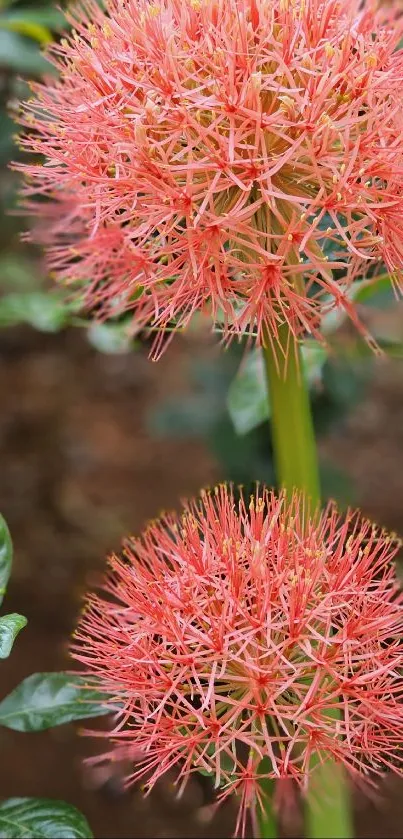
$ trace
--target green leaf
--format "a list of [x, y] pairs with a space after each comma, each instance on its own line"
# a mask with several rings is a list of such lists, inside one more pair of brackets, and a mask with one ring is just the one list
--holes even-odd
[[41, 331], [48, 332], [57, 332], [66, 325], [70, 314], [69, 309], [64, 299], [52, 293], [40, 292], [35, 292], [25, 296], [25, 305], [24, 320], [33, 327]]
[[220, 478], [232, 482], [236, 485], [242, 485], [246, 488], [250, 487], [250, 492], [254, 492], [256, 480], [268, 485], [274, 485], [275, 479], [270, 442], [266, 428], [262, 424], [250, 433], [242, 436], [238, 436], [229, 415], [225, 414], [214, 426], [207, 439], [209, 447], [220, 465]]
[[303, 372], [311, 388], [320, 382], [322, 374], [322, 370], [328, 356], [328, 349], [314, 340], [308, 340], [303, 343], [302, 348]]
[[227, 405], [229, 413], [237, 434], [242, 435], [246, 434], [269, 418], [270, 412], [267, 387], [262, 354], [260, 349], [255, 349], [248, 353], [241, 365], [238, 372], [229, 388], [227, 400]]
[[93, 835], [86, 819], [76, 808], [64, 802], [50, 799], [20, 798], [11, 798], [0, 803], [0, 839], [61, 839], [92, 839]]
[[103, 715], [111, 711], [105, 704], [106, 695], [95, 688], [94, 682], [90, 682], [83, 677], [62, 672], [34, 674], [25, 679], [19, 686], [0, 703], [0, 725], [14, 730], [26, 732], [39, 731], [68, 722]]
[[[36, 268], [32, 261], [25, 257], [21, 253], [17, 253], [10, 251], [6, 251], [1, 254], [0, 259], [0, 288], [6, 292], [9, 290], [14, 292], [26, 292], [34, 287], [37, 288], [40, 281]], [[5, 296], [0, 298], [0, 324], [2, 316], [2, 305], [9, 299]]]
[[4, 295], [0, 300], [0, 326], [9, 326], [21, 323], [26, 323], [43, 332], [56, 332], [68, 324], [71, 313], [71, 308], [66, 302], [63, 296], [43, 291], [12, 293]]
[[[346, 297], [356, 304], [382, 308], [392, 304], [395, 298], [391, 275], [386, 273], [370, 279], [353, 282], [351, 286], [346, 293]], [[322, 317], [321, 330], [323, 334], [330, 334], [338, 329], [348, 318], [347, 312], [343, 306], [339, 306], [334, 308]]]
[[322, 493], [324, 500], [337, 499], [337, 504], [339, 509], [345, 509], [350, 505], [355, 505], [359, 503], [356, 497], [353, 483], [347, 473], [330, 461], [322, 459], [320, 463], [320, 474]]
[[9, 656], [14, 642], [18, 634], [27, 624], [27, 619], [23, 616], [17, 613], [13, 613], [0, 617], [0, 659], [4, 659]]
[[0, 112], [0, 122], [1, 126], [0, 141], [0, 164], [7, 164], [11, 156], [14, 156], [15, 149], [14, 142], [14, 136], [16, 128], [15, 123], [7, 113], [2, 109]]
[[133, 346], [133, 342], [132, 338], [128, 333], [126, 324], [102, 323], [100, 324], [91, 324], [88, 330], [87, 335], [89, 342], [94, 348], [103, 353], [110, 354], [123, 354], [128, 352]]
[[0, 30], [0, 66], [17, 72], [35, 76], [55, 72], [51, 65], [42, 55], [37, 45], [28, 39], [15, 32]]
[[22, 17], [13, 16], [12, 20], [8, 16], [0, 17], [0, 29], [20, 34], [40, 43], [41, 44], [46, 44], [52, 41], [52, 36], [50, 31], [40, 23]]
[[51, 6], [49, 7], [44, 6], [35, 8], [18, 6], [18, 8], [8, 10], [2, 15], [1, 20], [17, 21], [22, 20], [33, 23], [52, 31], [59, 32], [66, 28], [67, 24], [65, 16], [63, 12]]
[[220, 400], [212, 394], [205, 393], [191, 395], [182, 399], [174, 398], [167, 400], [162, 407], [152, 410], [147, 417], [147, 427], [150, 433], [158, 437], [174, 437], [178, 438], [202, 436], [208, 434], [224, 410]]
[[399, 340], [383, 338], [376, 335], [377, 342], [382, 350], [389, 356], [393, 358], [399, 359], [403, 359], [403, 341]]
[[[249, 353], [241, 364], [238, 372], [230, 386], [227, 399], [227, 407], [238, 436], [246, 434], [259, 425], [270, 418], [270, 408], [262, 353], [261, 349], [256, 348]], [[321, 378], [321, 370], [328, 354], [326, 348], [314, 341], [306, 341], [302, 347], [302, 354], [304, 365], [303, 372], [311, 386]]]
[[13, 548], [10, 533], [4, 518], [0, 515], [0, 604], [2, 603], [11, 571], [13, 552]]
[[12, 294], [8, 294], [0, 298], [0, 327], [12, 326], [24, 322], [24, 313], [22, 305], [22, 297], [26, 295]]
[[370, 279], [360, 282], [354, 283], [352, 289], [352, 299], [357, 303], [376, 305], [383, 304], [385, 300], [390, 303], [394, 301], [394, 296], [392, 278], [390, 274], [386, 273]]
[[323, 381], [324, 389], [331, 397], [334, 409], [335, 404], [345, 410], [349, 410], [354, 406], [362, 399], [366, 382], [370, 374], [365, 358], [352, 363], [350, 358], [341, 356], [331, 358], [325, 365], [323, 369]]

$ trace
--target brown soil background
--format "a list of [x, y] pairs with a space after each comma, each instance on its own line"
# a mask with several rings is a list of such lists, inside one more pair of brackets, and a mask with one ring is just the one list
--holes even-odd
[[[139, 531], [147, 519], [214, 480], [217, 467], [201, 442], [153, 439], [146, 432], [144, 419], [149, 408], [178, 389], [186, 390], [185, 354], [201, 350], [194, 341], [186, 345], [179, 338], [157, 366], [148, 361], [144, 352], [119, 356], [98, 355], [79, 332], [73, 330], [57, 335], [42, 335], [25, 328], [0, 332], [0, 508], [10, 524], [15, 546], [15, 565], [5, 607], [26, 614], [30, 622], [17, 641], [11, 657], [0, 665], [2, 697], [31, 672], [63, 669], [67, 662], [67, 645], [86, 587], [99, 577], [107, 552], [118, 547], [122, 534]], [[159, 784], [154, 794], [144, 801], [137, 787], [126, 794], [118, 777], [107, 780], [101, 773], [83, 767], [83, 758], [95, 752], [94, 741], [79, 736], [73, 724], [39, 734], [21, 734], [0, 728], [0, 796], [36, 796], [62, 798], [76, 805], [86, 814], [96, 837], [230, 837], [233, 823], [231, 806], [227, 806], [207, 823], [208, 792], [194, 780], [180, 802], [175, 797], [170, 779]], [[357, 499], [366, 514], [403, 534], [403, 382], [401, 362], [380, 361], [366, 400], [321, 444], [322, 450], [354, 479]], [[356, 795], [357, 830], [360, 837], [403, 837], [403, 782], [387, 781], [375, 803]]]

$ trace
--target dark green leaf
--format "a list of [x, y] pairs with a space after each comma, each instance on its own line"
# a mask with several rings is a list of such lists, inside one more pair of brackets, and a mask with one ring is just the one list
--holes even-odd
[[349, 506], [357, 503], [354, 490], [354, 486], [349, 476], [343, 470], [339, 468], [333, 463], [327, 460], [322, 459], [320, 463], [320, 477], [323, 499], [336, 499], [339, 509], [344, 509]]
[[167, 436], [180, 438], [187, 437], [203, 436], [209, 432], [224, 410], [220, 399], [214, 397], [214, 394], [205, 393], [192, 395], [181, 399], [175, 398], [168, 400], [160, 407], [151, 411], [147, 418], [147, 426], [151, 434], [162, 437]]
[[0, 604], [2, 603], [11, 571], [13, 552], [13, 548], [10, 533], [4, 518], [0, 515]]
[[4, 110], [0, 110], [0, 117], [1, 130], [0, 137], [0, 164], [6, 164], [15, 151], [14, 140], [14, 136], [16, 129], [15, 124], [9, 115]]
[[27, 619], [22, 615], [15, 613], [11, 613], [0, 618], [0, 659], [4, 659], [9, 656], [14, 642], [18, 634], [27, 624]]
[[362, 365], [358, 363], [352, 364], [350, 360], [341, 356], [331, 358], [329, 362], [324, 366], [323, 373], [323, 380], [325, 391], [330, 394], [333, 403], [346, 408], [350, 408], [358, 403], [363, 394], [363, 390], [368, 373], [365, 363], [365, 358]]
[[85, 678], [61, 672], [34, 674], [25, 679], [19, 686], [0, 703], [0, 725], [19, 731], [27, 732], [44, 730], [50, 727], [77, 720], [103, 715], [111, 711], [104, 704], [106, 697], [90, 683]]
[[209, 446], [220, 465], [220, 478], [232, 482], [236, 485], [243, 485], [247, 494], [254, 491], [256, 480], [272, 486], [275, 480], [268, 428], [261, 424], [250, 433], [241, 437], [237, 435], [230, 417], [226, 414], [214, 426], [207, 438]]
[[192, 385], [197, 391], [186, 396], [173, 394], [155, 407], [148, 413], [147, 423], [151, 433], [159, 436], [180, 437], [208, 436], [227, 414], [226, 405], [226, 393], [239, 365], [242, 351], [240, 347], [232, 345], [231, 350], [220, 354], [219, 359], [193, 359], [189, 365], [189, 376]]
[[0, 839], [90, 839], [93, 835], [85, 818], [76, 808], [64, 802], [50, 799], [20, 798], [11, 798], [0, 803]]

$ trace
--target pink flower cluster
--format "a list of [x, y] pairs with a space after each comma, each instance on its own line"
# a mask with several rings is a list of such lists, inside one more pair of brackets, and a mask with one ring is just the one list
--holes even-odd
[[403, 51], [396, 48], [403, 32], [402, 20], [391, 20], [357, 0], [150, 0], [107, 0], [105, 13], [93, 0], [86, 0], [72, 18], [73, 34], [50, 50], [61, 77], [33, 86], [34, 98], [23, 107], [22, 123], [30, 128], [21, 143], [30, 152], [45, 156], [45, 163], [22, 166], [29, 179], [25, 195], [41, 214], [45, 195], [57, 204], [50, 212], [60, 217], [47, 230], [50, 266], [60, 281], [79, 288], [87, 304], [105, 317], [131, 311], [136, 325], [148, 325], [157, 332], [155, 353], [159, 352], [164, 330], [183, 328], [196, 310], [208, 311], [226, 337], [253, 333], [261, 342], [275, 341], [280, 324], [288, 323], [296, 337], [306, 332], [320, 336], [322, 312], [340, 304], [358, 321], [347, 292], [354, 279], [387, 266], [398, 286], [403, 262], [403, 122], [400, 102], [403, 78]]
[[201, 769], [211, 774], [222, 798], [235, 791], [241, 799], [237, 830], [244, 831], [247, 808], [255, 814], [264, 803], [263, 780], [292, 778], [305, 788], [313, 768], [313, 755], [321, 762], [331, 758], [345, 766], [353, 777], [364, 778], [388, 768], [401, 770], [403, 730], [403, 603], [392, 562], [399, 546], [383, 531], [351, 512], [341, 518], [333, 505], [310, 518], [299, 493], [290, 500], [259, 488], [248, 504], [242, 497], [237, 501], [230, 487], [220, 486], [186, 505], [181, 515], [168, 515], [152, 523], [140, 539], [129, 539], [122, 557], [112, 557], [104, 595], [90, 595], [76, 634], [73, 653], [91, 677], [95, 674], [110, 697], [111, 709], [119, 707], [111, 736], [114, 746], [105, 759], [128, 759], [135, 763], [129, 782], [145, 776], [150, 788], [163, 773], [175, 766], [179, 785], [185, 784], [190, 774]]

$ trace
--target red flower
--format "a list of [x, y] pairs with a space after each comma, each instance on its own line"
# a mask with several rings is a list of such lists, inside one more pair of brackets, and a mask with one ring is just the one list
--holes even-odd
[[61, 78], [33, 85], [34, 99], [25, 105], [22, 123], [36, 130], [21, 140], [26, 149], [45, 156], [45, 164], [22, 167], [31, 178], [25, 194], [50, 197], [64, 214], [66, 201], [72, 203], [64, 223], [48, 230], [50, 265], [61, 282], [79, 286], [88, 304], [105, 316], [131, 311], [136, 322], [159, 332], [184, 327], [196, 310], [208, 310], [224, 336], [254, 333], [261, 342], [275, 341], [280, 323], [287, 322], [296, 336], [306, 332], [319, 336], [322, 313], [341, 303], [357, 321], [347, 293], [352, 281], [370, 269], [372, 276], [385, 263], [399, 283], [402, 269], [403, 201], [403, 140], [400, 102], [403, 67], [403, 50], [396, 50], [403, 30], [401, 21], [389, 20], [355, 0], [188, 0], [107, 0], [105, 13], [90, 0], [75, 14], [73, 36], [50, 49]]
[[114, 745], [106, 759], [132, 759], [136, 764], [129, 782], [146, 775], [149, 788], [171, 767], [176, 767], [180, 785], [197, 769], [210, 772], [223, 798], [235, 790], [241, 797], [238, 828], [245, 824], [245, 807], [259, 808], [264, 798], [261, 778], [292, 778], [305, 788], [312, 769], [312, 754], [339, 762], [357, 779], [391, 768], [400, 771], [402, 763], [403, 708], [403, 602], [392, 563], [398, 544], [369, 522], [350, 512], [342, 520], [333, 505], [308, 520], [301, 495], [295, 494], [291, 502], [259, 488], [248, 507], [243, 499], [236, 503], [231, 489], [222, 486], [185, 506], [182, 515], [168, 515], [151, 524], [141, 538], [128, 541], [122, 558], [112, 557], [104, 596], [91, 595], [75, 636], [74, 655], [91, 675], [95, 674], [110, 697], [110, 706], [120, 705], [111, 737]]

